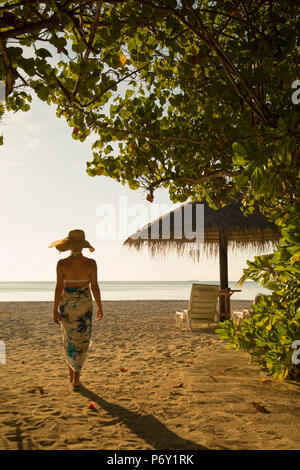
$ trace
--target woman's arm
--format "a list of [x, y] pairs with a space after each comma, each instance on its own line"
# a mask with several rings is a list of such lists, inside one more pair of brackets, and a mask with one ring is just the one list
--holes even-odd
[[63, 260], [58, 261], [56, 270], [57, 272], [57, 279], [55, 291], [54, 302], [53, 312], [54, 316], [54, 322], [58, 324], [60, 323], [59, 319], [58, 308], [61, 298], [63, 290], [64, 285], [63, 284], [63, 274], [61, 266], [61, 262]]
[[92, 260], [93, 265], [92, 263], [91, 283], [91, 288], [95, 301], [97, 305], [97, 320], [101, 320], [103, 316], [102, 304], [101, 299], [100, 289], [99, 288], [97, 276], [97, 265], [95, 260]]

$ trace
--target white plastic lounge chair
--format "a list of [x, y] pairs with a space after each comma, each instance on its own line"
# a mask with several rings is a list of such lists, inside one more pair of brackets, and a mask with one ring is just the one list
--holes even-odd
[[[251, 308], [249, 309], [245, 309], [245, 308], [241, 311], [232, 311], [231, 313], [231, 317], [235, 323], [237, 323], [239, 326], [244, 319], [248, 319], [253, 315], [253, 311]], [[257, 294], [252, 305], [258, 303], [260, 298], [262, 294]]]
[[187, 320], [188, 330], [192, 330], [192, 325], [195, 323], [210, 323], [219, 321], [219, 307], [218, 303], [219, 289], [220, 289], [219, 285], [193, 284], [192, 287], [188, 307], [188, 309], [181, 312], [177, 311], [175, 315], [176, 325], [178, 326], [182, 326], [184, 320]]
[[231, 312], [231, 317], [235, 323], [237, 323], [239, 326], [243, 320], [251, 317], [251, 313], [248, 309], [244, 309], [241, 311], [235, 311]]

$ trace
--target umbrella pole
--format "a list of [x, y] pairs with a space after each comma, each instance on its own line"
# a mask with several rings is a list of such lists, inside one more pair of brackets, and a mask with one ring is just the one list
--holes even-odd
[[[227, 243], [227, 239], [224, 230], [219, 230], [219, 258], [220, 280], [220, 289], [228, 289], [228, 260]], [[221, 295], [219, 299], [220, 305], [220, 319], [223, 320], [230, 316], [230, 295]]]

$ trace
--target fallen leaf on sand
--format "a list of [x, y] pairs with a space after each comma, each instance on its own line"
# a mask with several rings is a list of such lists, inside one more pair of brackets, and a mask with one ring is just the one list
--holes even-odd
[[221, 375], [224, 373], [220, 370], [216, 371]]
[[123, 367], [121, 367], [119, 368], [121, 372], [125, 372], [127, 369]]
[[35, 393], [38, 389], [41, 395], [44, 394], [45, 394], [45, 392], [43, 388], [44, 387], [37, 386], [39, 387], [33, 388], [35, 389], [28, 390], [28, 393]]
[[251, 402], [251, 403], [256, 410], [262, 413], [270, 413], [264, 406], [259, 404], [260, 403], [255, 402]]
[[124, 344], [122, 342], [119, 346], [120, 348], [124, 348]]
[[213, 376], [209, 376], [213, 381], [217, 382], [217, 381]]
[[212, 341], [208, 341], [207, 344], [209, 346], [213, 344]]
[[185, 385], [183, 383], [179, 383], [179, 384], [174, 387], [176, 388], [181, 388]]
[[193, 364], [195, 362], [191, 361], [187, 361], [187, 364]]

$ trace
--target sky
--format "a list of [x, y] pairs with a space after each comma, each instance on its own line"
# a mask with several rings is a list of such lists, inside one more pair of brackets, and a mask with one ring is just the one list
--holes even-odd
[[[47, 248], [51, 242], [65, 237], [72, 228], [85, 230], [86, 238], [96, 250], [92, 253], [85, 249], [83, 254], [97, 260], [99, 281], [160, 281], [182, 281], [186, 280], [215, 281], [219, 276], [218, 259], [203, 258], [197, 263], [176, 254], [169, 254], [165, 257], [151, 258], [146, 248], [140, 252], [130, 250], [122, 245], [127, 236], [150, 221], [178, 206], [171, 203], [166, 189], [156, 190], [154, 205], [147, 201], [145, 191], [141, 189], [134, 191], [105, 176], [89, 177], [86, 172], [86, 162], [92, 159], [91, 145], [94, 137], [90, 135], [84, 143], [72, 139], [71, 130], [65, 121], [56, 117], [55, 108], [34, 98], [30, 111], [5, 115], [0, 127], [0, 132], [4, 137], [4, 146], [0, 147], [0, 188], [1, 212], [0, 239], [2, 250], [0, 267], [0, 282], [11, 281], [55, 281], [57, 261], [68, 254], [59, 254], [55, 248]], [[251, 259], [256, 253], [249, 251], [242, 253], [229, 253], [229, 280], [234, 281], [240, 278], [247, 259]]]

